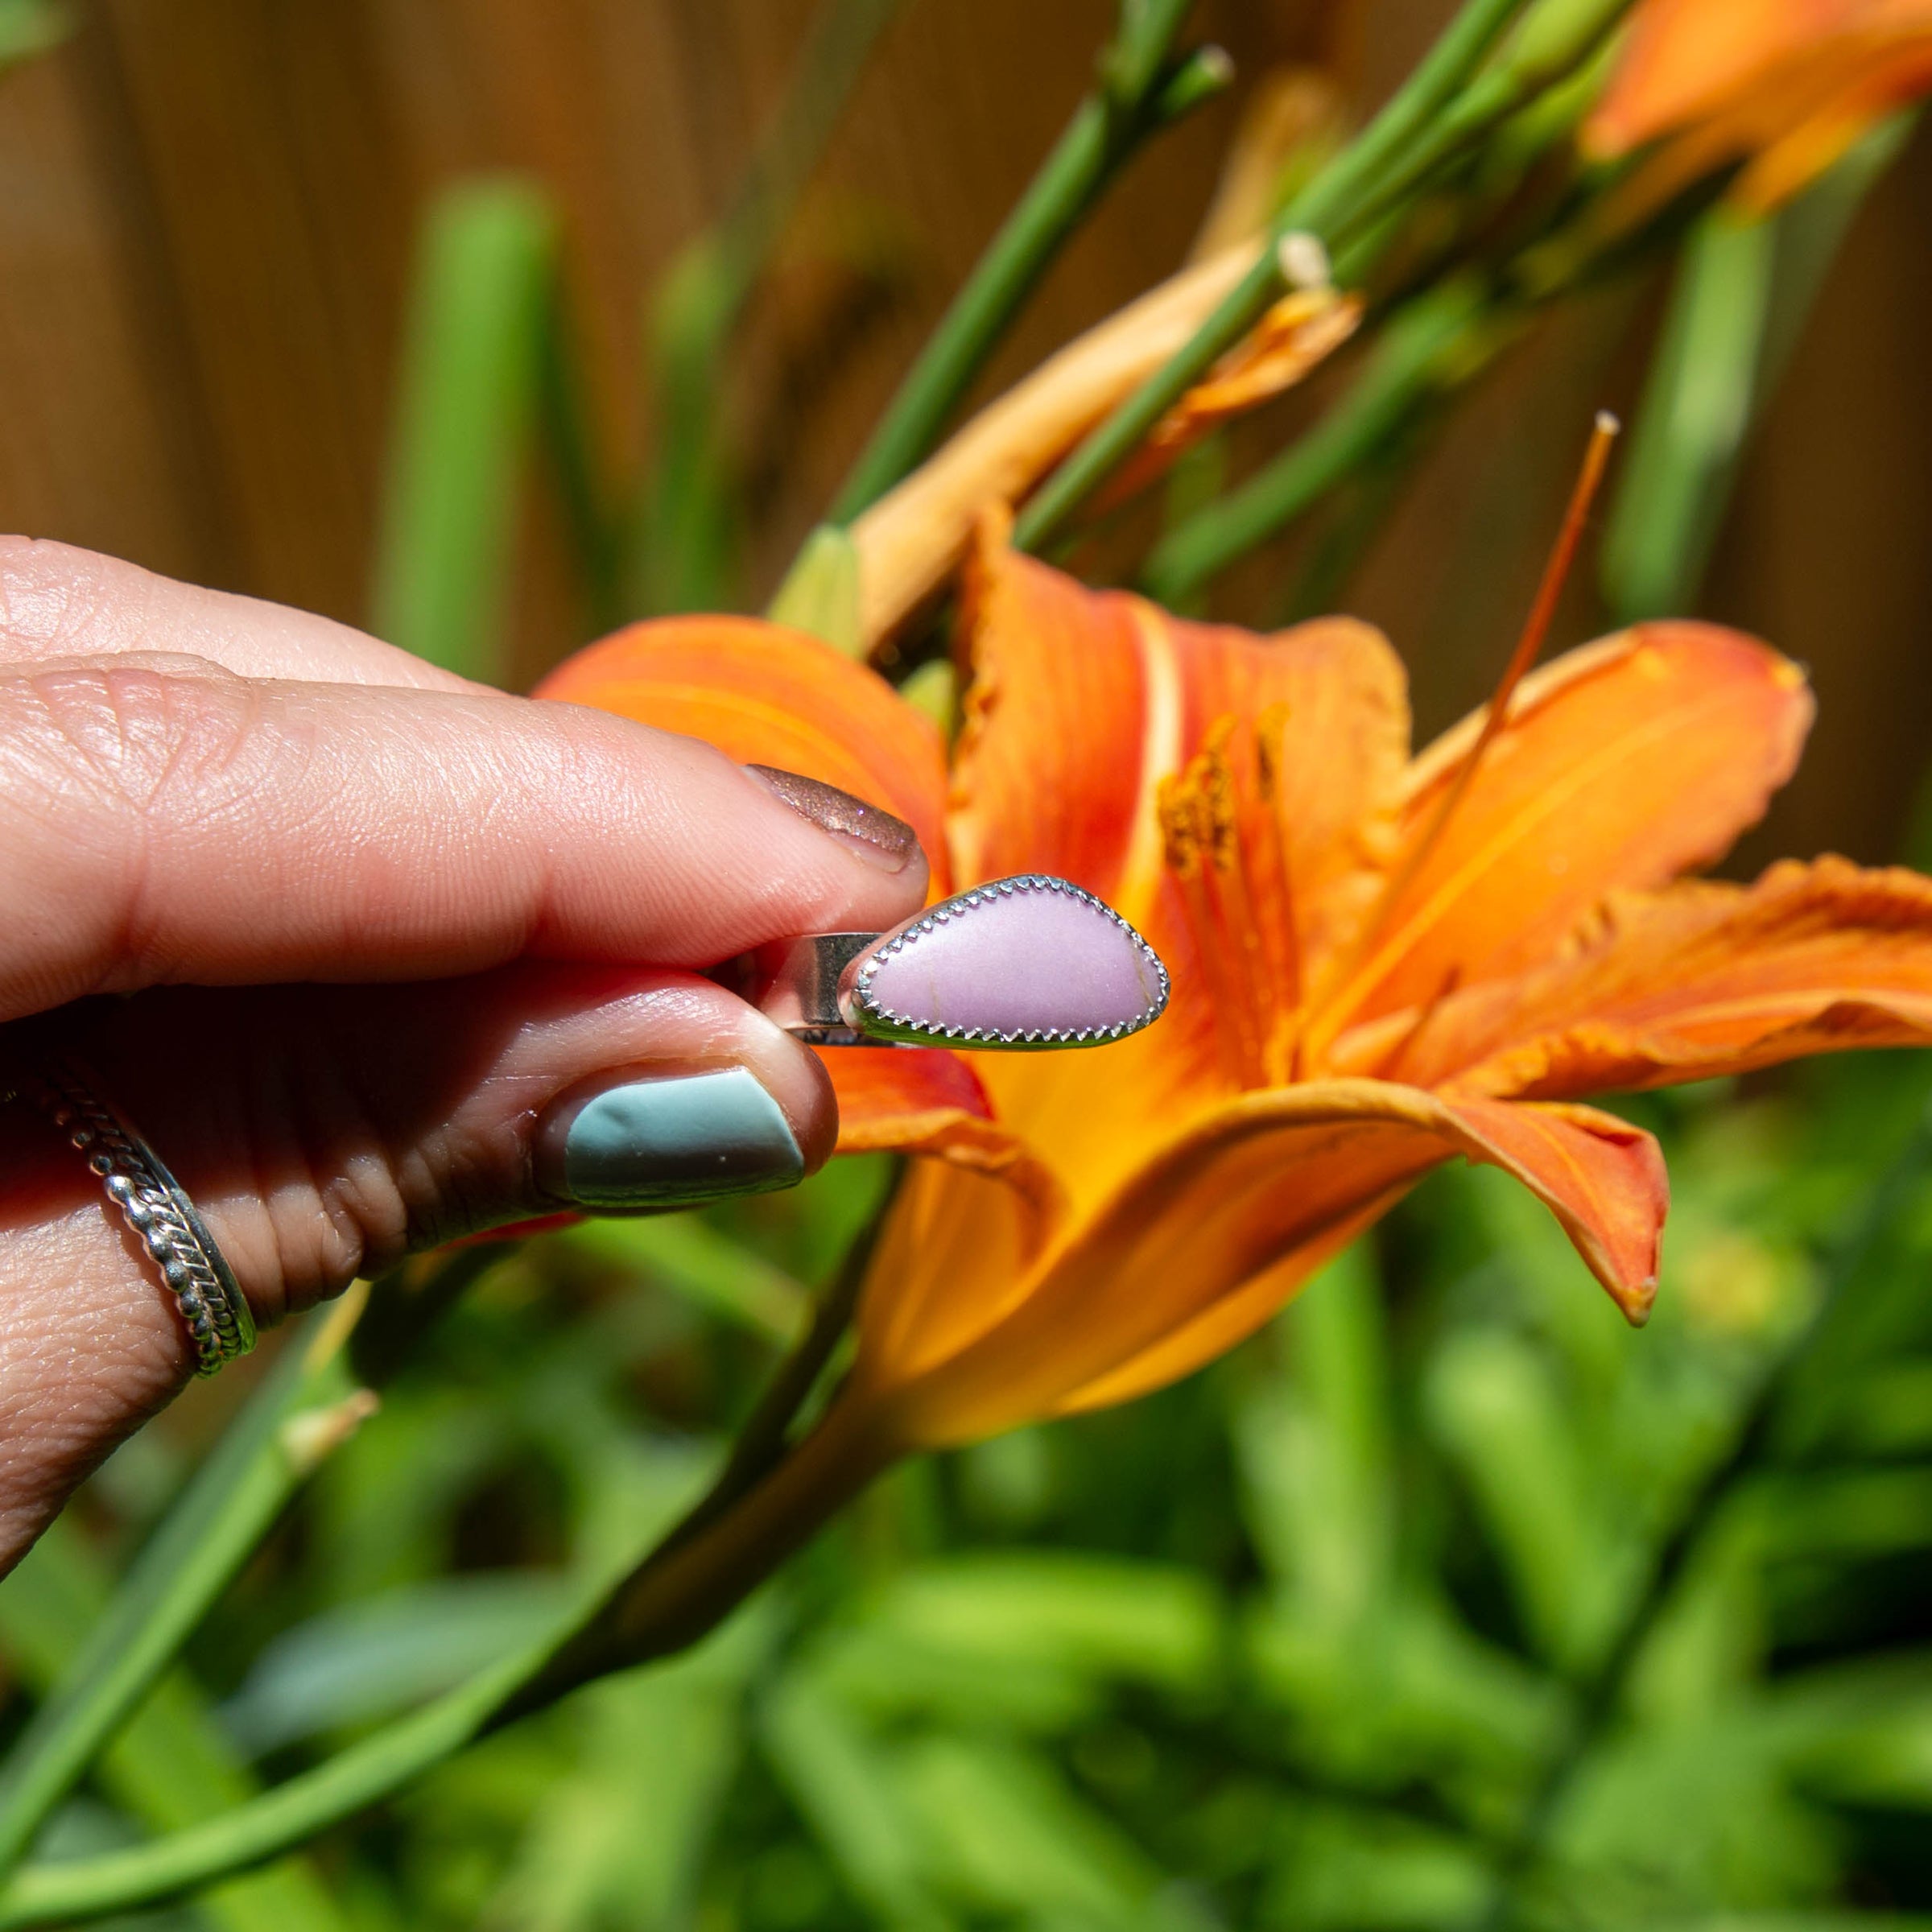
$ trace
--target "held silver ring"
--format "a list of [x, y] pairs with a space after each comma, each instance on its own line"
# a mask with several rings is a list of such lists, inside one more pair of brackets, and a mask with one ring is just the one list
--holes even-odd
[[130, 1228], [152, 1258], [179, 1309], [196, 1352], [197, 1375], [211, 1376], [228, 1360], [250, 1352], [257, 1344], [257, 1327], [246, 1296], [192, 1203], [155, 1151], [119, 1112], [99, 1096], [74, 1062], [62, 1059], [19, 1080], [0, 1099], [24, 1098], [47, 1115], [85, 1160]]

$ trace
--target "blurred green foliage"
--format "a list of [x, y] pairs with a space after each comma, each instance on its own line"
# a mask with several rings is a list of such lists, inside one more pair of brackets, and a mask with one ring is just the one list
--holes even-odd
[[[716, 1636], [687, 1658], [601, 1684], [470, 1750], [378, 1814], [253, 1884], [322, 1884], [328, 1915], [237, 1916], [225, 1899], [125, 1923], [606, 1929], [873, 1927], [1874, 1927], [1932, 1920], [1932, 1071], [1903, 1057], [1814, 1066], [1782, 1086], [1694, 1090], [1640, 1106], [1669, 1150], [1677, 1194], [1657, 1321], [1629, 1332], [1536, 1203], [1492, 1171], [1445, 1171], [1248, 1347], [1190, 1383], [1121, 1411], [1028, 1431], [898, 1472]], [[117, 1813], [161, 1822], [123, 1765], [142, 1728], [188, 1724], [243, 1777], [283, 1775], [437, 1693], [542, 1627], [569, 1565], [622, 1544], [695, 1494], [803, 1303], [873, 1210], [886, 1174], [875, 1162], [842, 1165], [792, 1196], [539, 1238], [491, 1269], [316, 1479], [92, 1788], [54, 1820], [45, 1852], [113, 1843]], [[113, 1459], [33, 1578], [134, 1545], [186, 1473], [167, 1439], [150, 1431]], [[0, 1595], [9, 1653], [37, 1666], [17, 1578]]]

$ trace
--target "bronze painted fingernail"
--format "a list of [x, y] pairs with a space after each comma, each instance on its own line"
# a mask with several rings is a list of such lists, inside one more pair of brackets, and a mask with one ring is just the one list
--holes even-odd
[[910, 825], [889, 812], [834, 786], [780, 768], [752, 763], [744, 768], [770, 792], [800, 815], [883, 869], [894, 873], [902, 872], [920, 851], [917, 834]]

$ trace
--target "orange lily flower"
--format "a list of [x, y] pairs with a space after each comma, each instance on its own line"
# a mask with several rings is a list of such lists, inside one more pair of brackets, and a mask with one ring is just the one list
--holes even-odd
[[1665, 144], [1632, 188], [1644, 205], [1653, 205], [1701, 175], [1742, 158], [1748, 162], [1732, 194], [1750, 213], [1763, 213], [1805, 186], [1878, 120], [1932, 88], [1932, 4], [1927, 0], [1641, 0], [1616, 73], [1584, 130], [1587, 151], [1612, 159], [1660, 138]]
[[849, 1149], [903, 1148], [919, 1155], [890, 1213], [861, 1307], [858, 1356], [838, 1410], [893, 1454], [1127, 1399], [1184, 1375], [1257, 1328], [1324, 1261], [1452, 1154], [1507, 1168], [1550, 1207], [1587, 1265], [1634, 1322], [1649, 1308], [1668, 1189], [1658, 1147], [1639, 1129], [1577, 1102], [1583, 1094], [1704, 1078], [1824, 1049], [1932, 1041], [1932, 880], [1830, 860], [1776, 867], [1753, 887], [1677, 881], [1719, 857], [1793, 770], [1812, 711], [1801, 672], [1740, 634], [1692, 622], [1648, 623], [1567, 654], [1521, 683], [1492, 733], [1471, 719], [1412, 761], [1402, 668], [1378, 633], [1337, 617], [1269, 637], [1174, 619], [1133, 595], [1095, 591], [1009, 551], [989, 522], [968, 562], [960, 650], [972, 683], [950, 772], [935, 731], [873, 673], [807, 637], [741, 619], [687, 618], [639, 625], [580, 654], [543, 691], [708, 737], [737, 758], [784, 764], [875, 799], [919, 828], [943, 892], [1022, 869], [1059, 873], [1107, 898], [1150, 939], [1173, 974], [1169, 1014], [1147, 1032], [1099, 1050], [1036, 1055], [851, 1049], [828, 1052]]

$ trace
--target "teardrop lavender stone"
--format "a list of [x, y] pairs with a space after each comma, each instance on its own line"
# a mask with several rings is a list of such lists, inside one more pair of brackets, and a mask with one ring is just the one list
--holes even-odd
[[943, 1030], [958, 1027], [1001, 1040], [1034, 1033], [1092, 1034], [1141, 1026], [1159, 1014], [1166, 998], [1166, 976], [1153, 950], [1106, 906], [1076, 888], [1030, 875], [1022, 880], [999, 882], [935, 907], [885, 939], [860, 969], [861, 1001], [894, 1021]]

